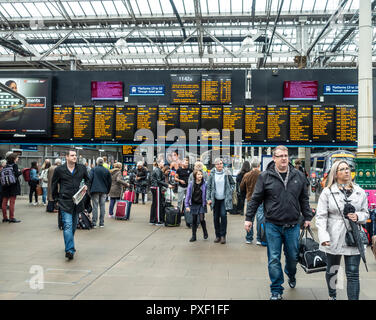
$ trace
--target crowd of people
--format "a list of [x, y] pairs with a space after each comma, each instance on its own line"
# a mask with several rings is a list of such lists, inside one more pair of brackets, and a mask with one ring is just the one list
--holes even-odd
[[[177, 206], [183, 216], [192, 216], [191, 223], [186, 225], [192, 229], [191, 242], [197, 241], [197, 229], [201, 224], [204, 240], [209, 238], [205, 217], [208, 206], [212, 209], [215, 234], [214, 243], [226, 244], [227, 230], [227, 213], [245, 214], [244, 228], [246, 232], [245, 239], [246, 243], [252, 243], [254, 237], [253, 224], [257, 220], [256, 237], [256, 244], [261, 245], [261, 223], [265, 232], [271, 295], [270, 300], [281, 300], [283, 294], [284, 272], [290, 289], [297, 286], [296, 276], [299, 248], [299, 237], [301, 228], [310, 228], [313, 212], [310, 207], [307, 177], [305, 172], [290, 163], [287, 146], [277, 146], [273, 151], [272, 160], [264, 171], [260, 172], [260, 162], [254, 158], [251, 163], [245, 161], [241, 170], [235, 180], [229, 169], [225, 168], [221, 157], [214, 160], [215, 167], [209, 172], [200, 160], [190, 167], [189, 158], [168, 163], [162, 157], [156, 160], [150, 173], [144, 162], [138, 162], [136, 168], [127, 172], [128, 180], [124, 179], [121, 162], [109, 166], [104, 158], [98, 157], [94, 168], [88, 169], [85, 165], [77, 163], [76, 150], [68, 150], [63, 166], [61, 159], [56, 159], [53, 165], [46, 159], [39, 171], [36, 161], [31, 164], [29, 182], [30, 189], [29, 200], [31, 204], [33, 196], [38, 204], [37, 186], [41, 185], [44, 204], [47, 204], [47, 211], [56, 211], [58, 207], [62, 217], [66, 259], [73, 260], [75, 252], [74, 234], [77, 226], [79, 212], [84, 211], [85, 201], [74, 204], [73, 195], [81, 188], [90, 195], [92, 203], [92, 223], [95, 228], [99, 219], [99, 227], [104, 227], [106, 197], [110, 198], [109, 215], [113, 216], [116, 203], [123, 195], [125, 187], [135, 192], [134, 204], [139, 203], [139, 194], [144, 205], [149, 189], [152, 195], [149, 223], [153, 225], [164, 225], [164, 213], [167, 194], [176, 194]], [[336, 290], [332, 285], [337, 275], [341, 257], [344, 256], [348, 299], [359, 300], [360, 283], [359, 278], [360, 253], [358, 247], [350, 246], [344, 238], [351, 222], [363, 225], [369, 216], [366, 192], [352, 181], [349, 165], [343, 159], [334, 163], [329, 173], [327, 184], [319, 198], [316, 214], [316, 221], [320, 249], [326, 253], [328, 260], [326, 275], [329, 297], [332, 301], [336, 299]], [[19, 177], [23, 174], [17, 165], [18, 155], [14, 153], [8, 153], [5, 161], [0, 161], [1, 199], [3, 215], [3, 222], [21, 222], [15, 218], [15, 201], [20, 192]], [[285, 267], [282, 271], [281, 260], [282, 246], [285, 257]]]

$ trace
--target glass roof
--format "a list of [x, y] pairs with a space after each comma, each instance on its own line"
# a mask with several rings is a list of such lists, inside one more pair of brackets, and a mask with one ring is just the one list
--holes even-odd
[[[15, 60], [18, 66], [31, 67], [40, 66], [40, 60], [49, 62], [44, 67], [68, 70], [74, 66], [81, 70], [98, 68], [147, 69], [172, 68], [177, 69], [202, 68], [271, 68], [276, 67], [293, 68], [300, 67], [294, 61], [295, 56], [307, 56], [307, 68], [337, 67], [357, 67], [359, 0], [94, 0], [88, 1], [58, 0], [0, 0], [0, 68], [10, 67]], [[374, 25], [376, 1], [372, 1]], [[373, 25], [373, 40], [376, 35], [376, 31]], [[372, 49], [376, 50], [375, 41]]]

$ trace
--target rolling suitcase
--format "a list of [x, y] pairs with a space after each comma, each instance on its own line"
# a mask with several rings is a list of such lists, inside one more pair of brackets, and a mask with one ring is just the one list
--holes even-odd
[[132, 202], [131, 202], [127, 200], [118, 200], [116, 204], [116, 208], [115, 217], [116, 220], [129, 220]]
[[135, 199], [135, 192], [130, 190], [126, 190], [128, 191], [125, 191], [124, 195], [124, 199], [133, 203]]
[[173, 193], [171, 189], [167, 189], [165, 196], [166, 198], [164, 210], [164, 216], [165, 226], [172, 227], [176, 227], [180, 226], [181, 222], [181, 214], [180, 210], [177, 206], [173, 206], [172, 204], [173, 198]]

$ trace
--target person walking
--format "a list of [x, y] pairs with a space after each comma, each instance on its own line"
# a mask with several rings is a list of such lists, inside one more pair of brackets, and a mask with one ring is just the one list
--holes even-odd
[[66, 155], [66, 163], [55, 168], [52, 180], [52, 196], [54, 200], [58, 202], [59, 209], [61, 213], [62, 218], [64, 242], [65, 244], [65, 256], [68, 260], [72, 260], [76, 251], [75, 247], [74, 238], [75, 231], [77, 227], [79, 213], [84, 212], [84, 200], [75, 205], [72, 197], [80, 190], [82, 182], [84, 187], [83, 192], [87, 191], [89, 184], [89, 178], [85, 166], [77, 163], [77, 156], [75, 150], [69, 150]]
[[162, 202], [161, 189], [163, 187], [172, 189], [173, 186], [165, 182], [166, 177], [162, 171], [164, 167], [164, 160], [160, 159], [156, 162], [151, 175], [151, 184], [152, 202], [150, 211], [150, 215], [149, 224], [159, 225], [157, 226], [163, 225], [164, 221], [164, 211]]
[[187, 190], [189, 177], [192, 172], [192, 171], [189, 167], [189, 157], [186, 157], [182, 162], [180, 167], [178, 169], [175, 176], [175, 180], [178, 184], [178, 207], [183, 214], [184, 210], [183, 206], [184, 204], [184, 198], [185, 200]]
[[[252, 170], [246, 174], [244, 176], [241, 182], [240, 187], [241, 191], [246, 194], [247, 204], [251, 201], [252, 196], [258, 177], [260, 174], [260, 163], [258, 159], [254, 158], [251, 164]], [[264, 219], [264, 213], [262, 204], [257, 208], [256, 216], [257, 224], [257, 228], [256, 245], [261, 245], [261, 224]], [[253, 226], [246, 233], [246, 243], [251, 244], [253, 240], [254, 233]]]
[[[2, 208], [3, 218], [2, 222], [17, 223], [22, 222], [15, 218], [15, 207], [16, 197], [21, 194], [21, 190], [20, 183], [18, 178], [22, 174], [17, 165], [18, 159], [18, 154], [14, 153], [10, 153], [6, 158], [6, 164], [3, 168], [3, 170], [7, 170], [11, 171], [10, 174], [14, 176], [14, 183], [6, 185], [2, 185]], [[8, 218], [7, 211], [8, 201], [9, 203], [9, 220]]]
[[232, 194], [235, 187], [235, 183], [230, 172], [228, 170], [224, 170], [223, 166], [223, 162], [221, 158], [217, 158], [215, 161], [215, 168], [212, 169], [209, 176], [207, 184], [206, 196], [208, 205], [210, 205], [213, 211], [213, 215], [216, 238], [215, 238], [214, 242], [224, 244], [226, 243], [227, 224], [227, 212], [233, 209]]
[[148, 172], [142, 161], [139, 161], [137, 164], [136, 174], [135, 181], [135, 204], [138, 204], [139, 196], [140, 192], [141, 194], [142, 200], [142, 204], [145, 204], [145, 196], [147, 192], [148, 182], [147, 178], [148, 176]]
[[344, 256], [345, 266], [345, 272], [347, 280], [347, 294], [348, 300], [359, 300], [360, 284], [359, 277], [360, 253], [358, 247], [353, 247], [346, 244], [345, 237], [347, 229], [352, 230], [348, 220], [350, 220], [358, 224], [365, 224], [369, 217], [367, 196], [364, 190], [353, 182], [351, 178], [351, 170], [349, 164], [343, 160], [337, 160], [333, 165], [329, 172], [327, 185], [323, 190], [319, 198], [316, 213], [316, 225], [318, 229], [318, 235], [320, 246], [320, 250], [326, 252], [327, 260], [326, 279], [329, 295], [329, 300], [336, 300], [336, 279], [342, 256]]
[[46, 211], [49, 212], [57, 212], [56, 203], [53, 198], [52, 193], [52, 179], [54, 172], [57, 167], [61, 165], [62, 161], [60, 160], [62, 159], [56, 158], [53, 165], [52, 166], [48, 168], [47, 177], [48, 181], [47, 196], [48, 206], [47, 204]]
[[96, 227], [98, 216], [98, 205], [100, 209], [99, 227], [103, 228], [104, 226], [105, 208], [105, 204], [107, 196], [111, 189], [112, 179], [111, 174], [109, 170], [103, 166], [104, 162], [102, 157], [98, 157], [96, 161], [97, 165], [94, 169], [91, 170], [89, 175], [90, 183], [90, 193], [92, 200], [93, 205], [92, 214], [92, 220], [93, 228], [97, 228]]
[[123, 178], [121, 170], [122, 166], [123, 165], [119, 162], [114, 163], [114, 168], [110, 170], [112, 182], [111, 184], [111, 188], [109, 194], [110, 199], [109, 212], [109, 216], [113, 218], [113, 210], [117, 200], [120, 200], [123, 191], [123, 187], [128, 187], [127, 183]]
[[[202, 162], [200, 161], [196, 161], [194, 164], [193, 171], [196, 170], [201, 170], [203, 173], [203, 178], [207, 183], [208, 179], [208, 175], [207, 171], [204, 170], [204, 166]], [[193, 172], [192, 172], [189, 177], [188, 182], [193, 182], [194, 180], [193, 176]]]
[[200, 170], [193, 171], [194, 181], [189, 183], [187, 189], [187, 193], [185, 199], [185, 210], [192, 213], [192, 238], [188, 241], [192, 242], [196, 241], [196, 234], [198, 226], [201, 223], [204, 239], [208, 239], [208, 234], [206, 226], [205, 215], [207, 211], [206, 190], [207, 186], [205, 181], [203, 177], [203, 172]]
[[51, 164], [50, 160], [46, 159], [43, 164], [41, 168], [41, 171], [39, 175], [40, 182], [43, 192], [42, 197], [42, 201], [43, 205], [47, 205], [47, 201], [48, 183], [48, 170], [51, 166]]
[[244, 215], [244, 209], [245, 203], [246, 193], [244, 192], [240, 189], [240, 185], [245, 174], [251, 171], [251, 167], [249, 161], [244, 161], [244, 162], [240, 171], [236, 177], [236, 187], [238, 199], [238, 203], [237, 204], [235, 213], [237, 214]]
[[284, 289], [282, 285], [284, 281], [283, 273], [280, 260], [282, 247], [283, 244], [285, 256], [285, 272], [288, 278], [288, 283], [291, 289], [296, 287], [296, 268], [298, 255], [300, 230], [299, 219], [302, 212], [305, 221], [303, 227], [308, 227], [312, 218], [312, 212], [309, 205], [308, 191], [305, 177], [302, 172], [295, 169], [289, 162], [288, 148], [280, 145], [273, 150], [273, 161], [268, 165], [266, 170], [259, 175], [251, 200], [247, 205], [247, 211], [245, 219], [245, 230], [249, 232], [258, 208], [264, 202], [265, 224], [265, 228], [267, 244], [268, 270], [271, 283], [270, 287], [271, 291], [271, 295], [270, 300], [281, 300]]
[[33, 195], [34, 193], [35, 201], [34, 206], [39, 205], [38, 198], [37, 190], [36, 190], [39, 183], [38, 168], [37, 161], [36, 163], [35, 161], [31, 163], [30, 172], [30, 179], [29, 184], [30, 188], [29, 193], [29, 203], [31, 206], [32, 202]]

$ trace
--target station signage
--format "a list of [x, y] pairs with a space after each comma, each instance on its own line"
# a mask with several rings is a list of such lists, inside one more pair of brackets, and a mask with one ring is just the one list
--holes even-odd
[[164, 96], [165, 94], [165, 86], [163, 85], [131, 85], [129, 89], [129, 95], [132, 96]]
[[358, 95], [358, 85], [352, 84], [325, 84], [324, 87], [323, 94], [326, 95]]

